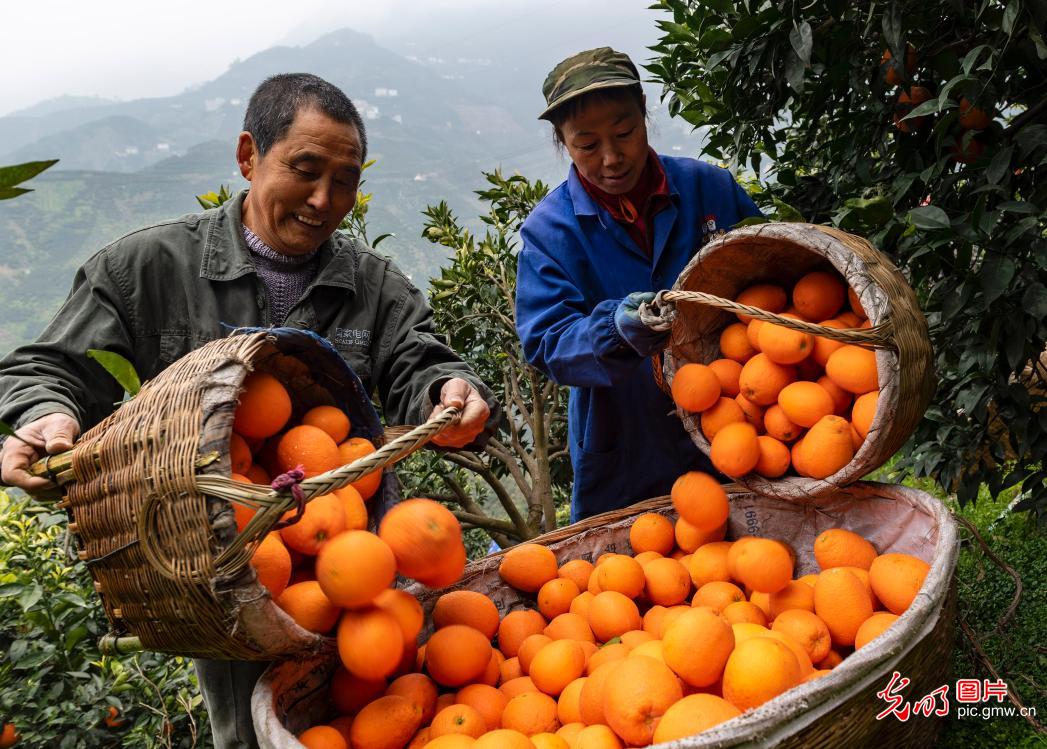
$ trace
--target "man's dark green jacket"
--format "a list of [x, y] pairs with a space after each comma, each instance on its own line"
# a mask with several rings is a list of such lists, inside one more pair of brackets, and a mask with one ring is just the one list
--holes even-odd
[[[18, 427], [49, 413], [64, 412], [76, 418], [85, 430], [107, 416], [123, 395], [120, 385], [85, 353], [89, 348], [115, 352], [132, 361], [143, 380], [152, 377], [186, 353], [239, 327], [271, 325], [264, 286], [254, 270], [242, 233], [241, 210], [246, 190], [218, 208], [150, 226], [124, 236], [95, 254], [78, 271], [68, 298], [36, 342], [16, 349], [0, 361], [0, 420]], [[319, 275], [285, 320], [284, 326], [311, 330], [329, 339], [371, 393], [377, 388], [387, 424], [421, 423], [429, 414], [440, 383], [452, 377], [465, 377], [483, 394], [492, 410], [481, 443], [493, 429], [500, 412], [488, 389], [459, 357], [433, 334], [431, 312], [422, 293], [388, 259], [361, 243], [337, 232], [320, 247]]]

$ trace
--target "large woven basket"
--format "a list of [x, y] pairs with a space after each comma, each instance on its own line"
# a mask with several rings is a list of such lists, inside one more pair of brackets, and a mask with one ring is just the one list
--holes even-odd
[[[928, 494], [903, 487], [874, 483], [859, 483], [822, 498], [819, 505], [795, 503], [748, 492], [731, 492], [728, 538], [767, 534], [790, 543], [797, 552], [796, 576], [819, 571], [810, 549], [817, 534], [829, 528], [846, 527], [869, 539], [882, 552], [904, 552], [923, 558], [932, 568], [912, 605], [881, 637], [852, 654], [823, 678], [801, 685], [706, 733], [660, 746], [675, 749], [738, 747], [893, 747], [923, 749], [933, 745], [941, 721], [922, 717], [904, 723], [894, 718], [875, 719], [887, 704], [875, 694], [886, 687], [894, 670], [912, 681], [903, 695], [914, 702], [948, 680], [952, 648], [955, 589], [952, 583], [958, 549], [955, 524], [943, 506]], [[331, 649], [307, 659], [273, 664], [258, 682], [252, 700], [252, 715], [260, 746], [264, 749], [297, 749], [302, 746], [294, 737], [306, 728], [335, 717], [327, 688], [340, 659]], [[658, 512], [674, 518], [670, 501], [664, 497], [594, 517], [535, 539], [555, 550], [559, 564], [576, 557], [593, 560], [605, 551], [629, 552], [628, 530], [639, 513]], [[422, 643], [431, 633], [429, 615], [438, 596], [450, 589], [472, 589], [491, 596], [502, 615], [517, 608], [535, 608], [535, 600], [505, 585], [498, 575], [499, 553], [470, 564], [458, 584], [442, 591], [418, 586], [409, 589], [422, 602], [428, 624], [418, 640]]]
[[[278, 329], [235, 335], [209, 343], [179, 360], [143, 386], [139, 394], [82, 436], [71, 453], [71, 468], [54, 477], [68, 492], [61, 504], [70, 514], [69, 528], [78, 542], [80, 559], [88, 566], [114, 632], [102, 641], [110, 650], [143, 649], [204, 658], [264, 660], [323, 649], [326, 639], [301, 628], [273, 602], [248, 562], [259, 541], [295, 503], [289, 491], [238, 483], [230, 479], [229, 441], [241, 383], [252, 370], [269, 371], [288, 387], [294, 406], [293, 420], [315, 405], [334, 404], [350, 415], [353, 435], [383, 443], [382, 426], [360, 381], [328, 342], [307, 331]], [[364, 459], [300, 483], [305, 499], [332, 491], [411, 453], [449, 422], [446, 411], [430, 423], [388, 443]], [[372, 519], [397, 498], [396, 477], [389, 473], [371, 504]], [[233, 501], [259, 507], [251, 522], [238, 535], [233, 510]], [[50, 459], [43, 470], [53, 469]]]
[[[732, 231], [705, 245], [681, 273], [673, 289], [660, 298], [675, 305], [670, 343], [662, 359], [663, 386], [667, 392], [676, 371], [686, 363], [708, 363], [719, 358], [719, 333], [741, 313], [825, 337], [875, 349], [880, 386], [877, 410], [866, 440], [848, 465], [823, 480], [792, 476], [771, 480], [752, 474], [734, 480], [763, 495], [797, 499], [823, 494], [852, 483], [885, 463], [909, 438], [925, 411], [935, 389], [932, 351], [925, 321], [913, 292], [898, 269], [866, 240], [830, 227], [795, 223], [766, 223]], [[730, 301], [748, 286], [765, 282], [788, 286], [810, 271], [836, 269], [856, 292], [873, 326], [869, 329], [838, 330], [790, 319]], [[700, 415], [678, 409], [678, 414], [698, 448], [707, 453], [711, 446], [701, 430]]]

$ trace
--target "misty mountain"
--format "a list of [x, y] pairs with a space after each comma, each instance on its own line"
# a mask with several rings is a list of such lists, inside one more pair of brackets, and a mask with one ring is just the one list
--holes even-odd
[[[246, 186], [235, 165], [235, 143], [249, 95], [266, 76], [282, 72], [310, 71], [341, 87], [353, 99], [365, 120], [372, 166], [365, 174], [363, 190], [374, 194], [368, 216], [370, 234], [395, 233], [379, 247], [424, 288], [446, 258], [444, 251], [420, 238], [423, 207], [445, 199], [471, 229], [483, 230], [476, 218], [480, 205], [473, 192], [485, 186], [481, 172], [497, 168], [558, 184], [569, 162], [555, 151], [547, 124], [536, 121], [548, 49], [529, 57], [516, 46], [508, 56], [426, 58], [392, 51], [365, 35], [343, 28], [302, 46], [277, 46], [236, 62], [212, 80], [174, 96], [116, 102], [88, 97], [61, 97], [0, 118], [0, 164], [59, 157], [61, 163], [29, 183], [35, 191], [0, 205], [0, 298], [4, 311], [0, 329], [0, 351], [35, 337], [64, 298], [77, 266], [111, 240], [144, 225], [199, 209], [194, 196], [226, 185], [235, 190]], [[647, 94], [654, 115], [652, 142], [663, 152], [697, 152], [696, 140], [657, 106], [657, 92]]]

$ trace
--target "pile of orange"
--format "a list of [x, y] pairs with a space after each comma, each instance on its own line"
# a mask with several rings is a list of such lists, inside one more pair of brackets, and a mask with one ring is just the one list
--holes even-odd
[[[684, 364], [673, 376], [671, 391], [678, 408], [700, 415], [701, 429], [710, 443], [710, 457], [717, 470], [735, 479], [753, 472], [767, 478], [778, 478], [791, 470], [800, 476], [823, 479], [847, 465], [866, 439], [877, 407], [879, 386], [875, 352], [739, 314], [739, 322], [728, 325], [719, 336], [721, 358], [707, 364]], [[818, 271], [802, 276], [790, 290], [771, 284], [758, 284], [742, 291], [735, 301], [760, 309], [838, 329], [865, 328], [871, 326], [857, 296], [837, 273]]]
[[[339, 490], [310, 499], [298, 520], [264, 536], [251, 559], [261, 584], [268, 588], [276, 604], [306, 630], [327, 635], [337, 628], [340, 652], [347, 668], [363, 678], [386, 678], [406, 659], [414, 661], [415, 641], [422, 624], [422, 608], [410, 594], [392, 588], [397, 573], [438, 588], [459, 580], [467, 558], [458, 521], [446, 507], [429, 499], [404, 500], [386, 514], [376, 534], [368, 531], [369, 515], [367, 504], [378, 490], [382, 474], [378, 470]], [[335, 406], [319, 406], [306, 411], [298, 423], [291, 424], [292, 398], [283, 384], [271, 374], [259, 371], [246, 378], [235, 417], [230, 449], [234, 480], [268, 485], [270, 477], [303, 466], [307, 478], [355, 461], [376, 449], [366, 438], [352, 437], [350, 417]], [[241, 532], [256, 511], [234, 503], [237, 525]], [[291, 509], [282, 519], [292, 520], [297, 511]]]
[[[793, 580], [795, 553], [786, 544], [766, 537], [725, 541], [719, 496], [709, 497], [711, 477], [690, 474], [679, 484], [673, 502], [689, 516], [674, 522], [656, 513], [638, 516], [630, 528], [631, 554], [605, 553], [593, 563], [579, 558], [559, 562], [549, 547], [527, 543], [506, 551], [498, 570], [503, 581], [525, 594], [531, 605], [501, 614], [491, 597], [463, 589], [441, 595], [431, 613], [433, 633], [423, 645], [384, 676], [339, 668], [331, 683], [330, 700], [337, 719], [303, 732], [298, 739], [310, 749], [490, 749], [611, 749], [640, 746], [690, 736], [724, 722], [796, 686], [826, 674], [852, 652], [881, 634], [911, 604], [929, 569], [923, 561], [904, 554], [879, 554], [867, 540], [845, 529], [828, 530], [817, 537], [812, 551], [822, 571]], [[373, 631], [362, 625], [352, 640], [359, 643]], [[368, 639], [373, 660], [381, 640]]]

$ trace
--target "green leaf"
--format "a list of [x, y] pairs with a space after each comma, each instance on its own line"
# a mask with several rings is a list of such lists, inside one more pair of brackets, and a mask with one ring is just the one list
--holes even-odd
[[1000, 150], [994, 155], [989, 165], [986, 169], [985, 174], [987, 181], [992, 184], [998, 184], [1008, 172], [1013, 152], [1013, 146], [1008, 146]]
[[1016, 271], [1016, 265], [1010, 257], [993, 257], [985, 259], [979, 272], [979, 276], [986, 300], [986, 305], [990, 304], [1002, 295], [1007, 289]]
[[4, 422], [0, 420], [0, 435], [11, 436], [15, 435], [14, 429]]
[[718, 12], [718, 13], [725, 14], [729, 13], [732, 9], [732, 4], [731, 0], [698, 0], [699, 4]]
[[988, 50], [991, 59], [993, 52], [993, 48], [989, 45], [979, 45], [968, 52], [965, 56], [961, 66], [965, 74], [969, 74], [976, 64], [980, 56], [984, 51]]
[[34, 606], [43, 597], [43, 588], [38, 584], [34, 583], [32, 586], [26, 587], [18, 597], [18, 603], [22, 610], [26, 611]]
[[936, 113], [940, 111], [939, 99], [933, 98], [922, 103], [913, 109], [900, 120], [907, 120]]
[[124, 389], [132, 397], [137, 395], [141, 387], [140, 379], [132, 363], [122, 356], [114, 352], [95, 349], [88, 349], [86, 353], [88, 357], [98, 362]]
[[777, 216], [777, 221], [790, 222], [804, 222], [805, 220], [799, 210], [776, 197], [773, 197], [773, 203]]
[[33, 191], [33, 190], [27, 188], [9, 187], [0, 187], [0, 200], [11, 199]]
[[4, 167], [0, 167], [0, 187], [7, 188], [12, 187], [32, 178], [49, 168], [59, 161], [55, 160], [28, 162], [16, 165]]
[[67, 632], [64, 639], [65, 649], [70, 651], [90, 633], [87, 627], [81, 624], [74, 627]]
[[805, 66], [810, 65], [810, 60], [813, 43], [813, 34], [809, 23], [805, 20], [793, 28], [789, 36], [791, 46]]
[[950, 228], [949, 218], [945, 211], [936, 206], [924, 206], [913, 209], [909, 212], [909, 219], [912, 224], [918, 228], [927, 230], [946, 229]]
[[1047, 60], [1047, 47], [1042, 36], [1034, 26], [1030, 26], [1028, 30], [1029, 37], [1034, 43], [1038, 58], [1042, 60]]
[[1028, 287], [1022, 298], [1022, 306], [1028, 315], [1035, 319], [1044, 320], [1047, 316], [1047, 288], [1042, 284], [1037, 282]]
[[1008, 3], [1003, 15], [1001, 27], [1004, 32], [1009, 36], [1013, 35], [1014, 26], [1020, 12], [1020, 5], [1019, 0], [1012, 0]]
[[743, 219], [731, 227], [733, 228], [739, 228], [754, 225], [767, 223], [771, 222], [769, 218], [762, 216], [751, 216]]

